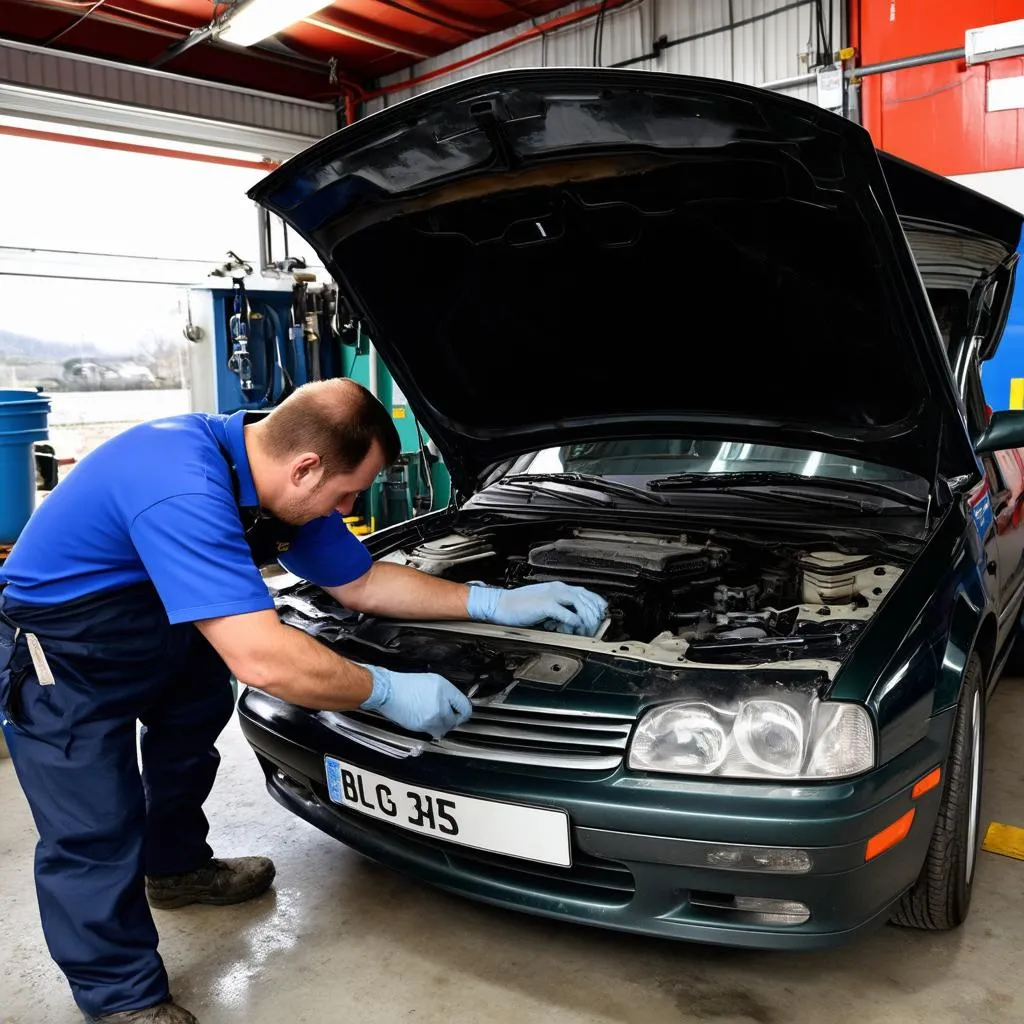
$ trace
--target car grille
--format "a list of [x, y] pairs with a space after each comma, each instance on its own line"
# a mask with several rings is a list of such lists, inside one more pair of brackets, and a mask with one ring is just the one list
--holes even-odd
[[634, 719], [630, 716], [502, 704], [488, 704], [475, 707], [472, 719], [435, 742], [404, 730], [376, 714], [362, 711], [321, 712], [319, 717], [354, 741], [397, 757], [408, 757], [427, 752], [524, 765], [597, 771], [612, 771], [621, 765]]
[[330, 801], [325, 790], [316, 785], [317, 792], [323, 802], [365, 832], [391, 840], [399, 839], [401, 844], [440, 866], [452, 868], [476, 877], [489, 884], [500, 884], [560, 898], [577, 899], [608, 906], [620, 906], [630, 902], [635, 892], [635, 882], [632, 872], [625, 864], [595, 857], [582, 851], [573, 843], [573, 866], [565, 868], [483, 851], [427, 837], [345, 809]]

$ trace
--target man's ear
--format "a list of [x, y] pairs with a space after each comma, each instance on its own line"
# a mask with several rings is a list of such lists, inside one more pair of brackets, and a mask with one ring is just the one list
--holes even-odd
[[315, 452], [305, 452], [292, 460], [290, 474], [290, 482], [295, 486], [302, 486], [309, 483], [317, 484], [322, 476], [323, 472], [323, 466], [320, 458]]

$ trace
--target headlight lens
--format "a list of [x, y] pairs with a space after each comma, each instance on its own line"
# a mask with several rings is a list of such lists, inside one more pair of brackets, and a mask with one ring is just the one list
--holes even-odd
[[632, 752], [646, 760], [671, 766], [660, 770], [702, 774], [711, 773], [722, 764], [728, 750], [728, 732], [710, 705], [698, 704], [674, 705], [653, 711], [643, 722], [650, 722], [650, 727], [638, 733], [633, 742]]
[[734, 732], [737, 747], [747, 761], [770, 774], [791, 775], [798, 771], [802, 763], [804, 751], [804, 724], [795, 710], [787, 705], [773, 700], [751, 700], [743, 704], [736, 720]]
[[660, 706], [647, 713], [638, 724], [629, 752], [629, 767], [637, 770], [743, 778], [810, 779], [839, 778], [861, 773], [874, 766], [874, 731], [867, 709], [859, 705], [821, 701], [812, 693], [790, 692], [785, 699], [755, 698], [715, 704], [705, 701], [689, 701]]

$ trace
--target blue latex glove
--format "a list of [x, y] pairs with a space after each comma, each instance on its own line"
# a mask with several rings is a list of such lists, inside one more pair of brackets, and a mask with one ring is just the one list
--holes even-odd
[[373, 676], [373, 689], [370, 696], [361, 706], [368, 710], [374, 710], [402, 727], [414, 732], [425, 732], [437, 739], [471, 716], [473, 708], [470, 700], [444, 677], [433, 673], [409, 673], [395, 672], [376, 666], [364, 665]]
[[558, 582], [529, 585], [513, 589], [494, 588], [480, 585], [470, 585], [467, 611], [470, 618], [495, 624], [527, 627], [539, 625], [546, 629], [585, 636], [593, 636], [607, 614], [607, 602], [600, 596], [586, 589]]

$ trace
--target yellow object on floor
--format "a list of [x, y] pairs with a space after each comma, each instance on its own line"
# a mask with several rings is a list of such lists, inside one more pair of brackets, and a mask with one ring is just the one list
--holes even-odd
[[1024, 828], [994, 822], [989, 825], [983, 841], [982, 848], [987, 851], [1021, 860], [1024, 860]]
[[361, 517], [353, 516], [342, 517], [350, 531], [356, 536], [364, 536], [368, 535], [372, 532], [372, 525], [367, 526]]

